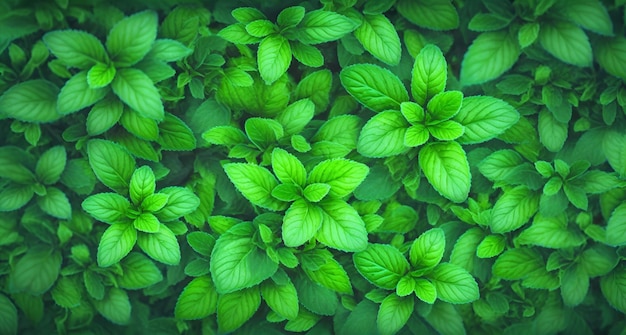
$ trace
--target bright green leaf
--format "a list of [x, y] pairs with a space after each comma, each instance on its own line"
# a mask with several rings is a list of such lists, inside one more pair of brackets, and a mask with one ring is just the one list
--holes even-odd
[[395, 289], [399, 281], [409, 270], [410, 265], [399, 250], [390, 245], [378, 244], [370, 244], [364, 251], [358, 252], [353, 255], [353, 261], [358, 272], [370, 282], [379, 287], [390, 290]]
[[388, 70], [372, 64], [357, 64], [343, 68], [340, 74], [340, 79], [343, 86], [348, 92], [351, 95], [362, 104], [376, 112], [381, 112], [388, 109], [392, 109], [399, 110], [400, 104], [409, 100], [407, 91], [400, 79]]
[[423, 172], [432, 186], [443, 196], [454, 202], [461, 202], [465, 201], [469, 193], [471, 182], [471, 178], [468, 161], [465, 152], [457, 142], [433, 142], [422, 148], [419, 155], [419, 163]]

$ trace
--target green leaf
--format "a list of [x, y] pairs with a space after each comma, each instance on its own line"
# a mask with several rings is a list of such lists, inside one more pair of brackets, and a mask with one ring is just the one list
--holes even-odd
[[503, 133], [512, 126], [517, 123], [520, 117], [518, 112], [511, 105], [504, 101], [496, 98], [485, 96], [473, 96], [464, 98], [461, 108], [453, 119], [463, 125], [465, 129], [463, 135], [457, 140], [462, 144], [472, 144], [485, 142]]
[[165, 225], [161, 225], [157, 232], [151, 233], [138, 233], [137, 238], [137, 244], [146, 254], [155, 260], [167, 265], [178, 265], [181, 258], [180, 247], [174, 233]]
[[396, 287], [396, 294], [401, 297], [404, 297], [409, 295], [413, 293], [415, 289], [416, 279], [409, 275], [410, 276], [405, 276], [401, 278]]
[[327, 184], [323, 183], [314, 183], [307, 185], [303, 192], [304, 197], [309, 201], [314, 202], [318, 202], [322, 200], [331, 190], [331, 186]]
[[262, 150], [269, 148], [275, 145], [279, 139], [283, 137], [284, 131], [280, 123], [271, 119], [254, 117], [246, 120], [244, 125], [246, 133], [252, 143]]
[[496, 256], [503, 252], [506, 246], [506, 240], [505, 236], [501, 235], [487, 235], [480, 243], [477, 247], [476, 252], [476, 256], [480, 258], [491, 258]]
[[619, 264], [619, 260], [616, 254], [616, 249], [605, 245], [595, 244], [590, 247], [586, 248], [581, 254], [578, 260], [578, 264], [583, 267], [588, 276], [592, 278], [600, 276], [604, 276], [614, 269]]
[[419, 278], [414, 280], [415, 284], [415, 292], [417, 297], [421, 300], [427, 303], [433, 305], [437, 298], [437, 293], [435, 285], [430, 281], [426, 279]]
[[14, 335], [17, 334], [18, 328], [18, 313], [16, 308], [9, 298], [7, 298], [4, 294], [0, 294], [0, 318], [2, 318], [3, 322], [0, 326], [0, 334]]
[[303, 255], [301, 258], [302, 268], [307, 276], [314, 282], [319, 284], [329, 289], [340, 293], [349, 294], [353, 294], [352, 286], [348, 275], [342, 265], [336, 260], [328, 249], [316, 249], [309, 254]]
[[189, 188], [172, 186], [161, 189], [159, 193], [164, 194], [168, 196], [167, 204], [162, 209], [155, 213], [155, 214], [161, 222], [170, 222], [195, 211], [200, 204], [200, 200]]
[[154, 41], [149, 52], [146, 56], [146, 58], [152, 58], [156, 60], [167, 62], [172, 62], [180, 60], [191, 54], [193, 50], [188, 48], [183, 44], [175, 40], [169, 39], [158, 39]]
[[400, 279], [409, 271], [410, 265], [399, 250], [390, 245], [382, 244], [369, 244], [366, 250], [354, 254], [353, 259], [355, 266], [359, 273], [370, 282], [379, 287], [390, 290], [395, 289]]
[[132, 68], [123, 68], [118, 70], [117, 74], [111, 84], [114, 93], [127, 105], [136, 111], [144, 117], [160, 121], [164, 120], [164, 109], [160, 94], [150, 78], [142, 71]]
[[24, 292], [36, 296], [41, 295], [48, 291], [57, 280], [61, 268], [62, 258], [60, 252], [43, 246], [38, 246], [28, 250], [24, 256], [14, 263], [8, 277], [8, 288], [9, 292], [14, 293]]
[[504, 233], [516, 230], [522, 226], [532, 218], [539, 208], [539, 196], [534, 192], [522, 185], [511, 189], [505, 192], [496, 202], [492, 210], [492, 217], [490, 226], [492, 233]]
[[613, 131], [611, 131], [606, 133], [603, 137], [602, 147], [609, 164], [613, 170], [619, 174], [622, 178], [626, 176], [626, 135]]
[[87, 117], [86, 125], [87, 133], [91, 136], [95, 136], [103, 133], [112, 128], [120, 119], [124, 110], [124, 104], [116, 98], [106, 98], [96, 103], [91, 109]]
[[362, 21], [361, 25], [354, 31], [354, 35], [368, 52], [378, 59], [387, 64], [392, 65], [397, 65], [400, 61], [402, 49], [399, 36], [394, 26], [388, 18], [382, 14], [371, 15], [365, 14]]
[[459, 17], [455, 8], [449, 1], [441, 0], [420, 0], [416, 1], [410, 0], [399, 0], [396, 5], [398, 12], [409, 21], [421, 27], [439, 31], [442, 30], [451, 30], [457, 28], [459, 25]]
[[411, 246], [409, 254], [410, 261], [413, 268], [428, 268], [436, 266], [442, 260], [445, 249], [445, 238], [444, 231], [439, 228], [432, 228], [423, 233], [415, 240]]
[[397, 333], [408, 321], [414, 310], [414, 302], [412, 297], [400, 297], [394, 293], [392, 293], [385, 298], [380, 305], [377, 317], [377, 326], [378, 330], [381, 335], [391, 335]]
[[146, 288], [156, 284], [163, 280], [163, 275], [157, 266], [149, 259], [142, 254], [133, 252], [121, 261], [120, 264], [122, 266], [123, 274], [118, 280], [120, 287], [127, 289], [134, 290]]
[[275, 148], [272, 152], [272, 168], [274, 173], [281, 183], [287, 184], [290, 183], [299, 185], [303, 187], [306, 183], [307, 173], [303, 165], [295, 156], [280, 148]]
[[278, 283], [273, 280], [265, 280], [260, 286], [261, 295], [269, 307], [275, 312], [286, 319], [291, 320], [297, 318], [299, 310], [299, 301], [296, 289], [294, 285], [287, 276], [287, 280], [283, 283]]
[[93, 89], [102, 88], [109, 85], [114, 78], [116, 73], [116, 68], [111, 64], [98, 63], [90, 68], [87, 74], [87, 81], [89, 88]]
[[606, 228], [606, 243], [610, 245], [626, 245], [626, 204], [621, 204], [614, 209], [609, 218]]
[[261, 39], [253, 36], [248, 33], [246, 29], [246, 24], [242, 23], [238, 23], [227, 26], [218, 32], [218, 35], [227, 41], [236, 44], [253, 44], [258, 43]]
[[105, 230], [101, 238], [98, 246], [97, 259], [98, 265], [101, 267], [108, 267], [118, 262], [128, 254], [134, 246], [137, 240], [137, 232], [132, 224], [118, 223], [110, 226]]
[[61, 30], [46, 33], [43, 37], [43, 41], [53, 54], [67, 66], [74, 67], [85, 70], [98, 63], [105, 63], [109, 60], [103, 45], [94, 35], [86, 32], [74, 30]]
[[51, 82], [39, 79], [22, 82], [12, 86], [3, 93], [0, 97], [0, 117], [5, 116], [24, 122], [45, 123], [51, 122], [58, 119], [62, 116], [57, 111], [57, 96], [59, 92], [59, 88]]
[[209, 143], [217, 145], [221, 145], [232, 146], [243, 143], [247, 142], [247, 138], [245, 133], [239, 129], [231, 126], [216, 126], [202, 133], [202, 138]]
[[476, 300], [480, 297], [479, 292], [478, 285], [473, 277], [464, 269], [457, 265], [449, 263], [442, 263], [435, 268], [428, 276], [436, 288], [438, 298], [445, 302], [456, 304], [462, 304], [469, 303]]
[[294, 102], [287, 107], [283, 112], [276, 116], [276, 120], [282, 125], [285, 134], [290, 135], [297, 134], [301, 132], [311, 120], [313, 118], [315, 111], [315, 104], [309, 99], [305, 98]]
[[316, 236], [320, 242], [332, 248], [343, 251], [354, 252], [364, 250], [367, 246], [367, 231], [363, 220], [355, 209], [344, 201], [336, 199], [327, 199], [318, 203], [320, 207], [324, 212], [322, 224]]
[[330, 186], [330, 190], [328, 194], [331, 197], [342, 198], [352, 193], [361, 183], [365, 178], [369, 172], [369, 168], [364, 164], [354, 161], [341, 158], [335, 159], [325, 160], [316, 165], [309, 174], [308, 179], [308, 183], [323, 183]]
[[468, 24], [468, 29], [479, 32], [494, 31], [499, 30], [508, 26], [511, 20], [496, 14], [492, 13], [478, 13], [472, 17]]
[[270, 259], [264, 250], [259, 249], [254, 243], [252, 238], [254, 230], [253, 226], [248, 223], [242, 223], [233, 227], [224, 234], [217, 240], [210, 259], [210, 271], [218, 293], [223, 294], [232, 292], [257, 285], [274, 274], [278, 268], [278, 264]]
[[290, 65], [292, 56], [289, 41], [284, 37], [280, 35], [272, 35], [263, 39], [259, 45], [257, 55], [257, 59], [260, 75], [268, 86], [280, 78], [286, 72]]
[[131, 320], [131, 310], [132, 308], [127, 292], [119, 288], [111, 287], [103, 300], [95, 300], [94, 303], [96, 310], [105, 318], [115, 324], [122, 325], [128, 324]]
[[286, 246], [292, 247], [296, 247], [305, 243], [315, 236], [315, 235], [320, 228], [324, 217], [323, 211], [317, 206], [302, 199], [298, 199], [288, 208], [285, 214], [282, 227], [282, 238]]
[[15, 185], [15, 184], [4, 188], [0, 193], [0, 212], [6, 212], [16, 210], [24, 206], [31, 200], [34, 195], [34, 191], [32, 185]]
[[572, 1], [558, 1], [552, 9], [556, 11], [563, 17], [587, 30], [603, 35], [613, 36], [613, 28], [612, 21], [606, 9], [601, 2], [596, 0], [592, 1], [578, 0]]
[[402, 154], [410, 149], [404, 144], [407, 131], [410, 125], [400, 111], [384, 111], [371, 118], [364, 126], [359, 136], [357, 144], [357, 151], [362, 155], [367, 157], [378, 158], [393, 156]]
[[91, 88], [88, 82], [87, 71], [81, 71], [67, 81], [59, 93], [57, 104], [57, 109], [59, 113], [65, 115], [73, 113], [90, 106], [103, 99], [109, 91], [109, 89], [105, 87], [101, 88]]
[[55, 184], [59, 179], [65, 168], [67, 160], [67, 154], [63, 146], [54, 146], [43, 153], [37, 162], [35, 173], [39, 181], [47, 185]]
[[469, 85], [480, 84], [495, 79], [511, 68], [517, 61], [520, 54], [520, 47], [515, 37], [511, 35], [506, 31], [499, 31], [495, 32], [488, 32], [480, 34], [472, 43], [465, 54], [461, 66], [460, 80], [465, 85]]
[[291, 6], [293, 7], [288, 7], [280, 11], [277, 17], [277, 24], [282, 28], [294, 26], [301, 22], [305, 15], [305, 8], [301, 6]]
[[626, 313], [626, 268], [620, 267], [600, 279], [600, 287], [603, 294], [611, 306], [623, 313]]
[[589, 288], [589, 277], [582, 266], [575, 264], [562, 271], [561, 272], [560, 284], [561, 294], [563, 301], [566, 306], [576, 306], [582, 303], [587, 295]]
[[558, 121], [553, 114], [546, 110], [540, 110], [538, 121], [538, 128], [540, 141], [549, 151], [556, 152], [560, 151], [564, 145], [568, 135], [568, 123]]
[[356, 64], [343, 68], [340, 74], [340, 79], [343, 86], [349, 94], [366, 107], [371, 109], [376, 112], [381, 112], [388, 109], [392, 109], [399, 110], [401, 103], [409, 100], [408, 93], [400, 79], [388, 70], [373, 64]]
[[131, 177], [129, 189], [130, 197], [135, 205], [140, 205], [143, 200], [148, 196], [154, 194], [156, 186], [156, 181], [154, 173], [149, 166], [142, 166], [134, 171]]
[[46, 194], [37, 198], [37, 202], [40, 208], [46, 213], [56, 218], [63, 219], [70, 219], [72, 214], [72, 208], [69, 200], [65, 194], [59, 189], [55, 187], [46, 187]]
[[250, 22], [246, 24], [246, 30], [251, 36], [262, 38], [277, 32], [277, 28], [275, 24], [270, 21], [265, 19], [255, 20]]
[[544, 49], [558, 59], [566, 63], [582, 67], [587, 67], [592, 65], [593, 56], [591, 46], [587, 36], [582, 29], [570, 22], [554, 20], [541, 25], [541, 29], [539, 33], [539, 40]]
[[91, 270], [83, 271], [83, 282], [86, 290], [89, 296], [97, 300], [101, 300], [104, 299], [105, 293], [105, 287], [99, 274]]
[[218, 295], [209, 275], [192, 279], [183, 290], [176, 303], [174, 314], [177, 319], [192, 320], [202, 319], [217, 312]]
[[141, 60], [150, 50], [156, 38], [158, 23], [158, 17], [156, 12], [152, 11], [142, 11], [121, 20], [111, 29], [107, 37], [106, 46], [112, 60], [119, 66], [130, 66]]
[[595, 58], [602, 68], [610, 74], [619, 78], [626, 79], [626, 55], [626, 38], [619, 36], [608, 38], [601, 39], [598, 43], [594, 45]]
[[294, 284], [298, 293], [299, 301], [304, 308], [300, 308], [300, 314], [304, 310], [308, 310], [319, 315], [331, 316], [335, 314], [339, 303], [336, 292], [335, 292], [309, 280], [307, 276], [299, 276], [294, 278]]
[[97, 220], [110, 224], [123, 223], [126, 219], [127, 212], [130, 207], [130, 202], [122, 196], [114, 193], [99, 193], [88, 197], [83, 201], [81, 205], [83, 209]]
[[461, 107], [463, 100], [463, 93], [459, 91], [447, 91], [438, 93], [430, 99], [427, 105], [427, 109], [429, 114], [433, 120], [447, 120], [451, 118], [456, 115]]
[[432, 186], [443, 196], [452, 201], [457, 203], [465, 201], [469, 193], [471, 182], [471, 178], [468, 161], [465, 152], [457, 142], [433, 142], [422, 148], [419, 154], [419, 164], [424, 174]]
[[169, 113], [165, 113], [164, 118], [158, 125], [159, 129], [159, 136], [157, 141], [161, 146], [161, 150], [186, 151], [190, 151], [196, 148], [196, 139], [192, 131], [186, 123], [179, 118]]
[[254, 287], [234, 292], [220, 295], [218, 299], [217, 312], [217, 320], [220, 332], [231, 332], [238, 328], [251, 318], [260, 306], [261, 302], [261, 296], [258, 287]]
[[113, 142], [100, 139], [92, 139], [87, 144], [87, 148], [89, 163], [97, 178], [106, 186], [121, 194], [127, 194], [131, 176], [135, 169], [135, 160], [123, 147]]
[[321, 67], [324, 63], [324, 56], [318, 48], [296, 41], [290, 41], [291, 52], [296, 59], [301, 63], [307, 66], [312, 67]]
[[509, 249], [500, 255], [493, 265], [492, 270], [493, 275], [506, 280], [516, 280], [525, 278], [535, 271], [541, 269], [545, 269], [545, 265], [541, 255], [536, 249], [517, 247], [519, 248]]
[[266, 169], [257, 165], [241, 163], [230, 163], [223, 166], [226, 173], [230, 180], [243, 195], [247, 199], [255, 205], [274, 211], [280, 211], [286, 208], [287, 204], [272, 197], [271, 192], [278, 184], [278, 182], [272, 173]]
[[[443, 92], [445, 88], [447, 79], [447, 64], [444, 55], [438, 47], [432, 44], [425, 45], [416, 57], [412, 70], [411, 87], [411, 93], [415, 101], [421, 106], [425, 106], [432, 97], [439, 93]], [[413, 121], [407, 118], [411, 123]]]
[[155, 233], [159, 232], [161, 224], [157, 217], [153, 214], [149, 212], [143, 212], [136, 217], [133, 221], [133, 226], [139, 231], [147, 233]]
[[311, 45], [333, 41], [338, 39], [351, 32], [356, 28], [356, 24], [352, 20], [345, 16], [331, 11], [318, 10], [314, 10], [305, 14], [302, 20], [297, 27], [297, 38], [300, 42]]

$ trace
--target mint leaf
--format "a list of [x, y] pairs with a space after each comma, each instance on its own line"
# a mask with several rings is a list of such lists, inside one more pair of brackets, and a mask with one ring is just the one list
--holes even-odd
[[158, 193], [167, 195], [167, 204], [161, 209], [155, 213], [161, 222], [170, 222], [195, 211], [200, 204], [200, 200], [197, 195], [187, 188], [172, 186], [161, 189]]
[[414, 1], [410, 0], [399, 0], [396, 6], [399, 13], [409, 21], [421, 27], [439, 31], [440, 30], [449, 30], [457, 28], [459, 25], [459, 17], [455, 8], [450, 2], [442, 0], [437, 0], [433, 1], [423, 0]]
[[69, 200], [66, 195], [62, 191], [55, 187], [46, 187], [46, 194], [37, 198], [37, 202], [40, 208], [46, 213], [56, 218], [63, 219], [70, 219], [72, 214], [72, 208]]
[[87, 117], [86, 126], [88, 135], [95, 136], [101, 134], [112, 128], [120, 119], [124, 110], [124, 104], [116, 98], [106, 98], [96, 103], [91, 109]]
[[465, 129], [463, 135], [459, 138], [459, 142], [463, 144], [471, 144], [484, 142], [493, 138], [503, 133], [512, 126], [519, 120], [519, 113], [510, 105], [504, 101], [496, 98], [483, 96], [464, 97], [462, 106], [459, 112], [455, 115], [454, 120], [463, 125]]
[[32, 185], [11, 185], [4, 188], [0, 192], [0, 211], [5, 212], [16, 210], [24, 206], [31, 200], [34, 195], [34, 191]]
[[421, 234], [412, 244], [409, 252], [410, 260], [412, 267], [417, 268], [428, 268], [436, 266], [442, 260], [445, 249], [445, 238], [444, 231], [439, 228], [432, 228]]
[[324, 218], [324, 212], [318, 207], [302, 199], [298, 199], [288, 208], [285, 214], [282, 227], [282, 237], [286, 246], [295, 247], [302, 245], [315, 236], [315, 235], [320, 228]]
[[123, 68], [118, 70], [117, 74], [111, 84], [113, 91], [123, 102], [146, 118], [162, 121], [164, 118], [164, 110], [160, 95], [157, 89], [150, 78], [143, 72], [139, 70], [131, 68]]
[[471, 178], [468, 161], [465, 152], [457, 142], [434, 142], [427, 145], [420, 150], [419, 159], [420, 167], [430, 183], [441, 195], [452, 201], [457, 203], [465, 201], [469, 193], [471, 182]]
[[318, 241], [330, 247], [338, 250], [355, 252], [365, 249], [367, 245], [367, 232], [363, 220], [355, 209], [344, 201], [336, 199], [327, 199], [318, 203], [324, 212], [322, 225], [316, 235]]
[[158, 283], [164, 279], [160, 269], [153, 262], [143, 255], [139, 253], [130, 253], [127, 257], [121, 260], [120, 265], [122, 266], [123, 274], [118, 280], [120, 287], [127, 289], [135, 290], [149, 287]]
[[131, 223], [116, 223], [107, 228], [101, 238], [98, 246], [97, 259], [98, 265], [101, 267], [108, 267], [118, 262], [130, 252], [134, 246], [137, 240], [137, 232]]
[[180, 60], [187, 56], [191, 54], [193, 50], [188, 48], [183, 44], [175, 40], [169, 39], [158, 39], [154, 41], [149, 52], [146, 56], [146, 58], [152, 58], [156, 60], [167, 62], [172, 62]]
[[354, 35], [368, 52], [378, 59], [387, 64], [392, 65], [398, 64], [400, 60], [402, 50], [399, 36], [390, 20], [383, 14], [372, 15], [364, 14], [361, 25], [354, 31]]
[[331, 186], [327, 184], [323, 183], [312, 183], [308, 185], [302, 192], [304, 197], [309, 201], [314, 202], [318, 202], [322, 200], [329, 192], [331, 188]]
[[476, 249], [476, 256], [480, 258], [491, 258], [496, 256], [502, 253], [506, 246], [506, 238], [502, 235], [487, 235], [479, 244]]
[[353, 294], [352, 286], [348, 275], [342, 265], [336, 260], [328, 249], [317, 249], [308, 254], [301, 256], [302, 268], [307, 276], [314, 282], [319, 284], [329, 289], [340, 293]]
[[626, 245], [626, 204], [621, 204], [614, 209], [609, 218], [606, 228], [606, 235], [607, 243], [611, 245]]
[[7, 334], [17, 334], [18, 324], [18, 313], [16, 308], [9, 298], [7, 298], [4, 294], [0, 294], [0, 316], [4, 321], [0, 326], [0, 333]]
[[400, 297], [394, 293], [392, 293], [383, 300], [379, 308], [377, 319], [377, 327], [380, 334], [385, 335], [391, 335], [397, 333], [408, 321], [414, 309], [413, 297]]
[[101, 42], [93, 35], [86, 32], [74, 30], [61, 30], [47, 33], [43, 36], [43, 40], [46, 45], [55, 56], [68, 66], [85, 70], [94, 65], [108, 62], [108, 56]]
[[371, 109], [376, 112], [381, 112], [388, 109], [392, 109], [399, 110], [400, 104], [401, 103], [409, 100], [407, 91], [400, 79], [388, 70], [372, 64], [356, 64], [344, 68], [340, 74], [340, 79], [343, 86], [348, 92], [353, 97], [366, 107]]
[[301, 63], [307, 66], [312, 67], [321, 67], [324, 63], [324, 57], [320, 50], [316, 47], [305, 44], [298, 41], [290, 41], [291, 52], [296, 59]]
[[131, 177], [129, 189], [130, 197], [135, 205], [140, 205], [143, 200], [148, 196], [153, 194], [155, 190], [156, 186], [156, 179], [152, 170], [149, 166], [142, 166], [134, 171]]
[[53, 285], [57, 279], [61, 268], [62, 258], [59, 252], [44, 246], [39, 246], [30, 249], [18, 260], [12, 265], [8, 278], [8, 290], [13, 293], [24, 292], [33, 295], [41, 295], [49, 290]]
[[218, 239], [213, 250], [210, 260], [210, 271], [218, 293], [223, 294], [232, 292], [257, 285], [274, 274], [278, 268], [278, 264], [273, 261], [266, 255], [265, 251], [258, 248], [254, 243], [252, 237], [254, 229], [250, 223], [241, 223], [231, 228]]
[[43, 153], [37, 162], [35, 173], [40, 182], [48, 185], [56, 183], [59, 179], [65, 168], [67, 160], [67, 154], [65, 148], [62, 146], [54, 146]]
[[537, 211], [539, 207], [539, 197], [525, 186], [518, 186], [505, 192], [498, 200], [494, 206], [492, 212], [491, 231], [495, 233], [503, 233], [516, 230], [525, 224]]
[[436, 288], [438, 298], [443, 301], [455, 304], [465, 304], [477, 300], [479, 297], [479, 292], [478, 285], [473, 277], [464, 269], [457, 265], [449, 263], [442, 263], [435, 268], [428, 276]]
[[230, 332], [238, 328], [251, 318], [260, 306], [261, 302], [261, 297], [258, 286], [234, 292], [220, 295], [218, 299], [217, 314], [217, 320], [220, 332]]
[[88, 82], [87, 71], [81, 71], [68, 80], [60, 91], [57, 103], [57, 109], [59, 113], [64, 115], [76, 112], [82, 109], [90, 106], [104, 98], [109, 91], [108, 88], [91, 88]]
[[179, 118], [169, 113], [165, 113], [164, 119], [158, 124], [159, 136], [157, 141], [161, 146], [161, 150], [184, 151], [190, 151], [196, 148], [196, 139], [190, 127], [183, 121]]
[[311, 120], [313, 118], [315, 111], [315, 104], [309, 99], [305, 98], [296, 101], [291, 104], [281, 113], [274, 118], [282, 125], [285, 134], [290, 135], [297, 134], [301, 132]]
[[87, 144], [87, 148], [89, 163], [96, 176], [103, 184], [119, 193], [123, 194], [127, 193], [132, 174], [135, 169], [135, 160], [124, 148], [114, 142], [98, 139], [92, 139]]
[[126, 291], [115, 287], [111, 287], [104, 298], [105, 299], [94, 301], [95, 308], [101, 315], [113, 323], [120, 325], [125, 325], [129, 323], [131, 319], [131, 309], [132, 309], [130, 301]]
[[3, 115], [25, 122], [48, 123], [57, 120], [62, 116], [57, 111], [57, 96], [59, 92], [59, 88], [50, 81], [39, 79], [34, 80], [29, 80], [15, 85], [6, 90], [0, 97], [0, 109]]
[[235, 163], [224, 164], [224, 169], [228, 177], [235, 186], [243, 195], [247, 199], [254, 204], [261, 207], [276, 211], [284, 210], [287, 206], [287, 204], [272, 197], [271, 192], [279, 183], [271, 172], [264, 168], [253, 164]]
[[180, 248], [175, 235], [167, 226], [161, 225], [156, 233], [146, 233], [140, 232], [137, 236], [137, 244], [150, 257], [164, 264], [171, 265], [178, 265], [181, 258]]
[[366, 250], [354, 254], [353, 259], [355, 266], [359, 273], [371, 283], [379, 287], [390, 290], [395, 289], [399, 281], [409, 270], [410, 265], [399, 250], [390, 245], [378, 244], [369, 244]]
[[286, 38], [280, 35], [272, 35], [263, 39], [259, 45], [257, 56], [257, 60], [260, 74], [266, 84], [270, 85], [281, 77], [288, 69], [291, 63], [291, 50], [289, 42]]
[[541, 25], [541, 29], [539, 33], [539, 40], [544, 49], [558, 59], [566, 63], [582, 67], [586, 67], [591, 66], [593, 58], [592, 49], [587, 36], [581, 28], [569, 22], [564, 21], [554, 20]]
[[365, 178], [369, 172], [369, 168], [365, 165], [352, 160], [340, 159], [325, 160], [316, 165], [309, 174], [308, 179], [308, 183], [323, 183], [330, 186], [329, 197], [342, 198], [352, 193], [361, 183]]
[[156, 38], [158, 23], [158, 18], [156, 12], [152, 11], [143, 11], [125, 18], [120, 21], [112, 28], [107, 37], [106, 46], [112, 60], [119, 66], [130, 66], [141, 60], [150, 50]]
[[210, 277], [208, 276], [203, 276], [201, 277], [195, 278], [187, 284], [178, 298], [174, 311], [175, 318], [186, 320], [191, 320], [202, 319], [217, 312], [218, 295]]
[[[371, 118], [364, 126], [359, 136], [357, 144], [357, 151], [362, 155], [367, 157], [380, 158], [398, 155], [408, 151], [410, 147], [405, 145], [405, 137], [408, 132], [410, 125], [402, 114], [397, 111], [384, 111]], [[415, 144], [410, 140], [408, 144]]]
[[286, 275], [287, 280], [283, 283], [278, 283], [271, 279], [265, 280], [260, 286], [261, 294], [264, 300], [271, 309], [281, 316], [289, 320], [292, 320], [297, 318], [300, 307], [299, 306], [299, 301], [296, 289], [294, 285]]
[[495, 79], [511, 68], [517, 61], [520, 54], [520, 48], [517, 40], [506, 31], [500, 31], [496, 32], [488, 32], [480, 34], [472, 43], [465, 54], [461, 66], [460, 80], [465, 85], [469, 85], [480, 84]]
[[594, 48], [595, 57], [597, 61], [603, 69], [612, 75], [624, 79], [626, 78], [626, 68], [624, 68], [622, 64], [626, 58], [626, 38], [618, 36], [611, 38], [607, 38], [601, 39], [599, 43]]
[[498, 257], [492, 268], [493, 275], [506, 280], [516, 280], [525, 278], [534, 271], [545, 268], [544, 262], [537, 250], [529, 248], [515, 248], [506, 251]]
[[274, 173], [281, 182], [282, 183], [290, 183], [299, 185], [303, 187], [306, 183], [307, 173], [304, 166], [295, 156], [280, 148], [275, 148], [272, 152], [272, 168]]
[[301, 42], [307, 44], [317, 44], [336, 40], [351, 32], [356, 28], [356, 24], [349, 18], [340, 14], [331, 11], [315, 10], [305, 14], [302, 20], [297, 27], [297, 39]]
[[557, 120], [552, 113], [546, 110], [542, 110], [539, 114], [538, 127], [540, 141], [549, 151], [556, 152], [560, 150], [564, 145], [568, 135], [568, 123]]
[[463, 100], [463, 93], [459, 91], [447, 91], [438, 93], [431, 98], [428, 102], [426, 108], [429, 114], [433, 120], [447, 120], [451, 118], [456, 115], [461, 107]]
[[613, 26], [612, 21], [606, 9], [600, 1], [590, 1], [577, 0], [573, 1], [565, 1], [557, 2], [554, 8], [556, 10], [567, 19], [586, 29], [602, 35], [613, 36]]
[[108, 64], [98, 63], [90, 68], [87, 74], [87, 82], [89, 87], [93, 89], [102, 88], [109, 85], [114, 78], [116, 73], [116, 68], [112, 64]]
[[600, 287], [603, 294], [611, 306], [612, 306], [623, 313], [626, 312], [626, 270], [623, 268], [618, 268], [609, 274], [601, 278], [600, 283]]
[[428, 44], [422, 48], [416, 57], [412, 70], [411, 87], [411, 93], [415, 102], [425, 107], [428, 101], [435, 95], [444, 91], [447, 79], [447, 64], [444, 55], [438, 47], [432, 44]]
[[81, 205], [83, 209], [97, 220], [110, 224], [123, 223], [126, 219], [127, 212], [130, 207], [130, 202], [122, 196], [114, 193], [99, 193], [101, 194], [92, 195], [86, 198]]
[[561, 272], [560, 284], [561, 294], [563, 301], [566, 306], [576, 306], [582, 303], [586, 296], [589, 290], [589, 277], [582, 266], [576, 264], [569, 267]]

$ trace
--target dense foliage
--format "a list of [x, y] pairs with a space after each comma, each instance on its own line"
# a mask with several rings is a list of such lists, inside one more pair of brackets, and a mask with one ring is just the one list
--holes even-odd
[[8, 0], [0, 2], [0, 301], [0, 334], [310, 334], [624, 334], [626, 301], [626, 0], [417, 0], [193, 1]]

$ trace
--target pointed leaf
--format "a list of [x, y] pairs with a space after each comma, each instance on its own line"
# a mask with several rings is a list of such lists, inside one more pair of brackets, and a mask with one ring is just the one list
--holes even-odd
[[454, 202], [461, 202], [465, 201], [469, 193], [471, 182], [471, 178], [468, 161], [465, 152], [457, 142], [433, 142], [422, 148], [419, 155], [419, 163], [423, 172], [432, 186], [443, 196]]

